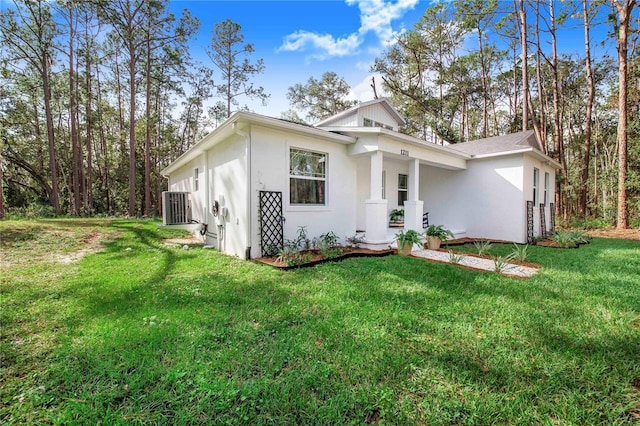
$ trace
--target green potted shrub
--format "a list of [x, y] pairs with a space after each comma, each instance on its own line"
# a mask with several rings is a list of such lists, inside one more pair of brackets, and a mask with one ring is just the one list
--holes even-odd
[[403, 227], [404, 225], [404, 213], [405, 213], [403, 209], [395, 209], [390, 212], [389, 219], [390, 217], [390, 219], [389, 223], [390, 227]]
[[395, 236], [397, 241], [398, 253], [402, 255], [410, 255], [413, 245], [421, 243], [421, 238], [422, 234], [414, 230], [406, 230], [408, 231], [400, 230]]
[[442, 242], [446, 241], [450, 238], [454, 237], [453, 233], [449, 230], [445, 228], [441, 225], [429, 225], [425, 232], [427, 239], [428, 248], [434, 250], [439, 249]]

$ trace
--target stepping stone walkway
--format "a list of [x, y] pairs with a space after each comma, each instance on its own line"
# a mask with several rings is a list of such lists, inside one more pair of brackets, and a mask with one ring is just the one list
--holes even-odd
[[[462, 255], [462, 260], [456, 264], [472, 268], [489, 271], [495, 271], [495, 262], [491, 259], [486, 259], [473, 256]], [[524, 278], [528, 278], [536, 274], [538, 269], [531, 267], [508, 263], [505, 263], [502, 269], [501, 273], [505, 275]], [[413, 250], [411, 253], [412, 256], [423, 258], [440, 262], [450, 263], [450, 254], [446, 252], [424, 249], [419, 250]]]

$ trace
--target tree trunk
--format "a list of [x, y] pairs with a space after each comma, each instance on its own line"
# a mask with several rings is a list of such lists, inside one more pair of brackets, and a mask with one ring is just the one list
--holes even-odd
[[136, 100], [136, 84], [135, 80], [136, 72], [136, 59], [134, 41], [129, 39], [128, 46], [130, 56], [129, 61], [129, 79], [130, 99], [129, 122], [129, 208], [128, 210], [129, 216], [136, 216], [136, 151], [135, 130], [136, 118], [135, 120]]
[[[550, 31], [552, 46], [552, 61], [551, 65], [552, 71], [552, 84], [554, 112], [553, 116], [554, 120], [555, 135], [555, 143], [557, 158], [561, 166], [561, 173], [562, 179], [556, 180], [557, 194], [562, 194], [562, 184], [566, 182], [568, 176], [564, 150], [563, 125], [561, 117], [560, 92], [558, 70], [558, 61], [556, 35], [555, 21], [554, 0], [549, 0], [550, 27]], [[556, 197], [557, 201], [561, 202], [555, 207], [560, 207], [564, 206], [564, 199]], [[567, 209], [562, 209], [564, 219], [567, 220]]]
[[538, 95], [540, 116], [540, 141], [543, 145], [543, 152], [548, 155], [548, 145], [546, 127], [546, 98], [542, 75], [541, 57], [543, 53], [540, 44], [540, 35], [539, 24], [540, 16], [539, 7], [540, 3], [536, 2], [536, 18], [535, 22], [536, 32], [536, 45], [537, 49], [536, 56], [536, 78], [538, 89]]
[[41, 61], [40, 68], [43, 87], [44, 102], [46, 122], [49, 156], [49, 165], [51, 180], [51, 189], [49, 195], [50, 202], [56, 213], [60, 215], [61, 211], [59, 197], [59, 183], [57, 161], [57, 151], [55, 142], [54, 127], [51, 105], [51, 89], [49, 79], [49, 66], [50, 60], [47, 52], [40, 57]]
[[478, 20], [477, 30], [478, 34], [479, 54], [480, 58], [481, 72], [481, 78], [483, 97], [483, 109], [482, 116], [483, 124], [482, 137], [487, 139], [488, 133], [488, 92], [487, 75], [484, 56], [484, 52], [482, 40], [482, 30], [480, 24], [481, 20]]
[[584, 219], [587, 214], [587, 201], [591, 143], [593, 102], [595, 97], [595, 85], [592, 70], [590, 50], [590, 23], [588, 9], [587, 0], [583, 0], [583, 14], [585, 45], [585, 64], [588, 94], [586, 108], [585, 139], [583, 149], [581, 177], [581, 181], [578, 206], [579, 215]]
[[611, 0], [612, 5], [617, 9], [619, 15], [619, 19], [617, 31], [617, 45], [619, 66], [618, 70], [619, 78], [618, 115], [617, 137], [618, 149], [618, 189], [617, 212], [617, 229], [629, 229], [629, 223], [626, 182], [627, 178], [627, 122], [628, 114], [627, 101], [628, 97], [627, 90], [628, 64], [627, 66], [628, 36], [629, 24], [632, 10], [636, 0]]
[[69, 103], [70, 124], [72, 161], [72, 171], [71, 175], [72, 179], [72, 212], [76, 215], [80, 215], [82, 199], [80, 177], [82, 165], [80, 154], [76, 105], [76, 93], [74, 57], [74, 39], [75, 33], [73, 15], [73, 5], [69, 5]]
[[523, 90], [522, 99], [522, 130], [525, 131], [528, 129], [528, 108], [529, 90], [528, 71], [527, 67], [528, 59], [527, 32], [527, 24], [526, 11], [524, 3], [524, 0], [518, 0], [518, 11], [520, 22], [520, 34], [522, 65], [522, 86]]
[[145, 216], [151, 216], [151, 164], [150, 160], [151, 150], [151, 57], [151, 47], [149, 30], [147, 31], [146, 46], [146, 52], [147, 58], [145, 70], [146, 78], [145, 99], [146, 97], [145, 114], [146, 118], [145, 131], [144, 158], [144, 212]]
[[[0, 155], [0, 219], [1, 221], [4, 217], [4, 211], [5, 209], [3, 185], [3, 158], [1, 154]], [[0, 143], [0, 149], [2, 145], [2, 144], [1, 140]], [[0, 151], [1, 153], [1, 148]]]

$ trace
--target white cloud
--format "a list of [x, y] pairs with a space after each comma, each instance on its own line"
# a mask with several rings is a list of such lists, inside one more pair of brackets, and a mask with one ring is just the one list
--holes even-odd
[[390, 45], [400, 32], [392, 30], [391, 22], [400, 18], [408, 11], [412, 9], [418, 4], [418, 0], [398, 0], [395, 2], [387, 2], [383, 0], [347, 0], [347, 4], [358, 4], [361, 14], [361, 26], [359, 30], [359, 34], [365, 34], [371, 31], [375, 33], [382, 44], [386, 46]]
[[376, 0], [345, 0], [348, 6], [357, 5], [360, 11], [360, 26], [357, 32], [352, 33], [345, 37], [337, 38], [330, 34], [322, 34], [301, 30], [286, 36], [278, 51], [312, 51], [311, 57], [322, 60], [332, 57], [346, 56], [356, 53], [364, 41], [365, 37], [368, 33], [373, 32], [379, 40], [381, 45], [386, 47], [394, 43], [394, 39], [405, 30], [395, 31], [391, 26], [392, 21], [399, 19], [408, 11], [414, 8], [419, 0], [398, 0], [394, 1]]
[[328, 57], [345, 56], [354, 53], [362, 43], [358, 35], [354, 33], [346, 37], [337, 39], [329, 34], [319, 34], [301, 30], [286, 36], [281, 47], [277, 50], [282, 51], [303, 51], [310, 47], [312, 51], [320, 52], [312, 55], [319, 59], [324, 59]]

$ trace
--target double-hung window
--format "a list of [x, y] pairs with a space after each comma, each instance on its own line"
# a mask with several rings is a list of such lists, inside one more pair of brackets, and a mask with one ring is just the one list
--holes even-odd
[[398, 174], [398, 206], [404, 206], [404, 202], [408, 199], [407, 194], [408, 196], [408, 175], [404, 174]]
[[533, 202], [535, 207], [537, 207], [539, 202], [539, 169], [535, 168], [533, 170]]
[[549, 173], [545, 171], [544, 180], [544, 197], [543, 201], [545, 206], [549, 206]]
[[326, 186], [327, 154], [295, 148], [291, 148], [289, 160], [290, 198], [290, 205], [326, 205]]
[[195, 168], [194, 171], [194, 177], [193, 181], [194, 191], [198, 191], [199, 189], [199, 168]]

